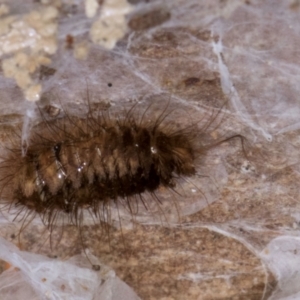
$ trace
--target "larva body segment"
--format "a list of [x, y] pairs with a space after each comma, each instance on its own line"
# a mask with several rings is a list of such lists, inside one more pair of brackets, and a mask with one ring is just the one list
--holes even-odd
[[107, 118], [103, 116], [82, 118], [68, 116], [52, 121], [46, 121], [33, 127], [25, 156], [22, 156], [21, 147], [17, 145], [14, 149], [9, 149], [7, 156], [0, 166], [1, 198], [22, 208], [26, 207], [31, 211], [37, 212], [48, 225], [52, 225], [58, 213], [62, 212], [68, 214], [73, 223], [77, 223], [81, 210], [87, 208], [94, 212], [98, 216], [103, 207], [109, 206], [110, 201], [115, 202], [119, 199], [125, 199], [130, 207], [130, 199], [140, 199], [144, 203], [142, 194], [146, 192], [153, 193], [161, 186], [169, 188], [174, 188], [176, 177], [195, 175], [195, 148], [193, 135], [183, 130], [172, 130], [158, 122], [137, 121], [130, 115], [123, 118]]

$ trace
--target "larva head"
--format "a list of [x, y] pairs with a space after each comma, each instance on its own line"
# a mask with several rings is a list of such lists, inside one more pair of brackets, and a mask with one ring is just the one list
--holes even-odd
[[195, 170], [194, 161], [195, 158], [193, 145], [191, 141], [187, 136], [180, 133], [170, 134], [166, 134], [162, 131], [158, 131], [154, 134], [151, 149], [152, 156], [154, 156], [157, 162], [157, 168], [159, 172], [163, 178], [169, 178], [174, 171], [177, 175], [189, 176], [195, 174]]

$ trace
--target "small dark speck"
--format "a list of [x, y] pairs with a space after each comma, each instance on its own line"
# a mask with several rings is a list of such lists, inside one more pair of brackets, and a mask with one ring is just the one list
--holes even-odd
[[66, 48], [69, 49], [73, 49], [74, 41], [74, 37], [72, 35], [68, 34], [65, 39]]
[[93, 265], [92, 268], [94, 271], [99, 271], [100, 270], [100, 266], [98, 265]]
[[185, 86], [189, 86], [198, 84], [200, 81], [200, 79], [196, 77], [191, 77], [184, 80], [184, 82]]
[[15, 237], [15, 234], [11, 234], [10, 238], [11, 236], [11, 239], [15, 239], [16, 235]]
[[41, 65], [39, 72], [39, 79], [42, 80], [49, 78], [49, 77], [54, 75], [56, 71], [56, 69], [43, 65]]
[[112, 87], [112, 83], [108, 83], [108, 87]]

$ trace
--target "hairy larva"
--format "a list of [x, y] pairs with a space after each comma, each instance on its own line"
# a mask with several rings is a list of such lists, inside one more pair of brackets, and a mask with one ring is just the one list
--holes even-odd
[[221, 110], [206, 121], [202, 128], [196, 123], [189, 126], [177, 127], [166, 120], [172, 113], [165, 104], [161, 113], [153, 118], [150, 106], [138, 117], [134, 105], [129, 111], [112, 116], [108, 113], [91, 111], [91, 105], [86, 117], [73, 116], [67, 113], [63, 116], [55, 119], [49, 119], [42, 113], [42, 122], [32, 127], [27, 145], [26, 153], [22, 150], [20, 134], [16, 131], [16, 139], [12, 139], [12, 145], [6, 147], [5, 154], [0, 165], [0, 195], [8, 210], [17, 209], [17, 216], [22, 214], [22, 220], [25, 225], [38, 215], [51, 232], [53, 226], [61, 219], [67, 218], [67, 222], [82, 227], [84, 212], [88, 211], [94, 219], [106, 224], [110, 223], [110, 206], [125, 206], [130, 213], [134, 214], [134, 207], [141, 205], [147, 209], [150, 201], [155, 202], [159, 206], [160, 200], [156, 193], [159, 188], [175, 189], [178, 178], [194, 176], [196, 169], [196, 160], [205, 154], [207, 150], [226, 140], [236, 137], [244, 138], [238, 134], [209, 145], [203, 144], [199, 139], [216, 119]]

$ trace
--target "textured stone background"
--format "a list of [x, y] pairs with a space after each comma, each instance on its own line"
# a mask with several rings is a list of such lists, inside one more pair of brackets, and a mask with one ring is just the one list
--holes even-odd
[[[171, 98], [171, 106], [182, 109], [183, 113], [175, 113], [171, 118], [183, 124], [209, 116], [214, 116], [227, 100], [221, 120], [216, 120], [216, 128], [209, 133], [211, 139], [242, 133], [247, 139], [247, 157], [242, 153], [240, 143], [232, 140], [217, 147], [199, 162], [198, 176], [187, 181], [181, 179], [179, 187], [182, 195], [175, 198], [180, 213], [174, 212], [174, 193], [163, 190], [159, 191], [168, 220], [166, 225], [155, 214], [142, 211], [136, 216], [133, 227], [125, 220], [121, 229], [111, 228], [109, 237], [96, 225], [84, 225], [81, 238], [74, 226], [65, 226], [63, 236], [59, 225], [52, 233], [52, 249], [49, 245], [48, 234], [37, 219], [24, 230], [19, 240], [17, 235], [22, 224], [9, 222], [6, 217], [1, 220], [1, 235], [24, 250], [64, 260], [82, 252], [82, 242], [103, 263], [107, 265], [143, 299], [290, 299], [299, 296], [299, 225], [300, 215], [299, 186], [300, 171], [298, 150], [300, 146], [299, 133], [300, 104], [299, 99], [299, 24], [300, 2], [296, 0], [282, 1], [196, 1], [131, 1], [133, 7], [127, 18], [128, 27], [113, 49], [107, 49], [90, 41], [89, 30], [95, 20], [85, 17], [83, 2], [59, 1], [47, 4], [27, 0], [22, 7], [15, 1], [4, 1], [11, 9], [9, 15], [21, 20], [25, 14], [43, 7], [57, 7], [57, 16], [49, 21], [56, 25], [58, 34], [52, 36], [57, 49], [54, 54], [38, 48], [39, 57], [35, 71], [29, 74], [31, 82], [23, 88], [13, 79], [6, 78], [4, 65], [0, 74], [1, 137], [4, 145], [7, 141], [10, 128], [16, 126], [34, 105], [23, 99], [33, 89], [42, 99], [42, 104], [64, 105], [79, 115], [88, 84], [92, 100], [116, 111], [130, 107], [139, 99], [144, 110], [152, 101], [163, 104]], [[75, 48], [78, 43], [87, 51], [86, 59], [75, 59], [68, 35], [73, 35]], [[16, 59], [15, 53], [30, 53], [34, 56], [34, 51], [22, 48], [3, 54], [1, 60]], [[50, 59], [46, 68], [44, 57]], [[41, 92], [35, 89], [40, 84]]]

